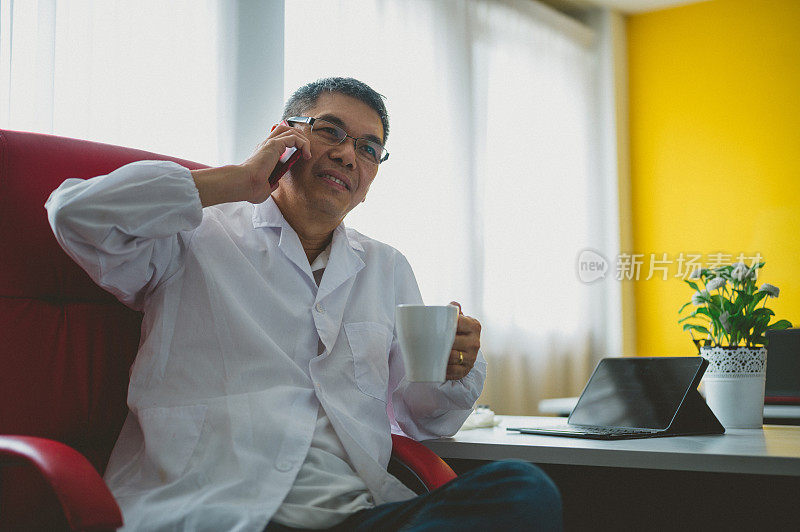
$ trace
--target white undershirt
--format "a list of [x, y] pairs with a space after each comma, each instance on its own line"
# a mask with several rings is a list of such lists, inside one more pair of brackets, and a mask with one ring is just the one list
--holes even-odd
[[[364, 482], [358, 477], [349, 463], [343, 446], [321, 404], [318, 409], [316, 424], [309, 450], [292, 487], [271, 520], [290, 527], [316, 529], [334, 526], [356, 511], [374, 506], [374, 502]], [[311, 267], [317, 285], [319, 285], [330, 254], [330, 247], [327, 247], [315, 260]], [[324, 346], [320, 340], [318, 355], [323, 352]]]

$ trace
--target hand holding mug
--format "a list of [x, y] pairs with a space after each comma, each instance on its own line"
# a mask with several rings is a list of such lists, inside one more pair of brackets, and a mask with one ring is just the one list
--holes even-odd
[[463, 314], [458, 303], [454, 302], [450, 305], [442, 306], [408, 305], [398, 305], [396, 311], [398, 337], [408, 380], [412, 382], [442, 382], [459, 379], [468, 374], [475, 362], [480, 344], [480, 322]]
[[475, 363], [480, 345], [481, 324], [477, 319], [464, 315], [458, 302], [452, 301], [451, 305], [456, 306], [459, 312], [456, 333], [453, 343], [448, 362], [446, 376], [447, 380], [457, 380], [462, 378], [470, 372]]

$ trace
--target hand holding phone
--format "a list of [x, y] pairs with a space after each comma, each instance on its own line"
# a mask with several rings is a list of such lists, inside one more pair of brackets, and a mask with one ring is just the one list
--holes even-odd
[[291, 167], [300, 157], [302, 152], [293, 147], [289, 148], [286, 148], [272, 172], [268, 180], [270, 187], [274, 188], [279, 180]]

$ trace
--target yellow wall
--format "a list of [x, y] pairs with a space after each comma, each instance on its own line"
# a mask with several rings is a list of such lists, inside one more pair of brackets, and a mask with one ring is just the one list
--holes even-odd
[[[632, 16], [628, 20], [629, 87], [633, 252], [644, 254], [643, 277], [648, 273], [650, 254], [668, 253], [667, 260], [676, 260], [681, 252], [701, 254], [704, 263], [716, 252], [752, 255], [758, 251], [767, 261], [758, 281], [780, 286], [781, 296], [768, 305], [781, 317], [800, 327], [800, 0], [714, 0]], [[677, 262], [669, 264], [669, 280], [634, 281], [637, 355], [688, 355], [696, 352], [688, 336], [676, 323], [678, 307], [691, 296], [691, 290], [677, 278]]]

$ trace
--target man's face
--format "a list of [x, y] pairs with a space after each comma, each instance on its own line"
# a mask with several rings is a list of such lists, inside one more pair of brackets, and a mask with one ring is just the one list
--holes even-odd
[[[341, 144], [330, 146], [314, 138], [306, 126], [303, 130], [311, 142], [312, 157], [307, 160], [301, 158], [281, 180], [276, 192], [279, 200], [285, 197], [293, 205], [301, 204], [319, 214], [340, 222], [350, 210], [363, 201], [379, 167], [357, 157], [353, 140], [347, 137]], [[337, 93], [322, 93], [313, 108], [306, 111], [306, 116], [327, 120], [341, 127], [352, 137], [376, 137], [383, 141], [383, 127], [377, 112], [364, 103], [352, 97]], [[338, 179], [345, 184], [340, 184], [331, 178]]]

